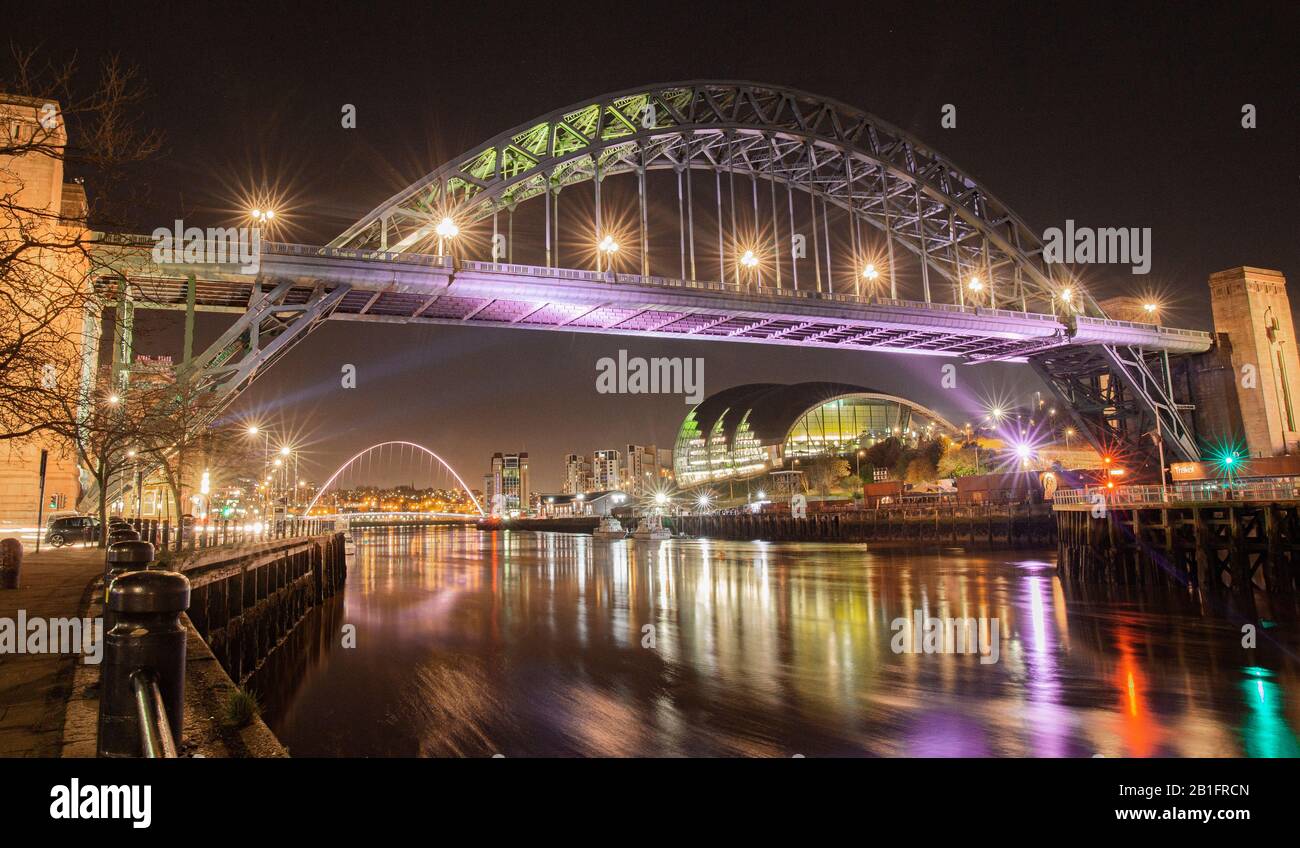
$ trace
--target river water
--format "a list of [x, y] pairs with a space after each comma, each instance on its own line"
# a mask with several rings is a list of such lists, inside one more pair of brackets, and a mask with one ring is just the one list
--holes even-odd
[[[839, 544], [690, 541], [608, 542], [581, 535], [430, 528], [362, 531], [344, 592], [316, 612], [253, 678], [269, 723], [294, 756], [1107, 756], [1300, 756], [1300, 644], [1293, 621], [1259, 629], [1256, 649], [1243, 648], [1242, 622], [1204, 612], [1177, 591], [1062, 586], [1050, 552], [931, 550]], [[925, 645], [927, 618], [977, 618], [973, 652], [956, 653], [958, 629]], [[922, 633], [910, 633], [919, 609]]]

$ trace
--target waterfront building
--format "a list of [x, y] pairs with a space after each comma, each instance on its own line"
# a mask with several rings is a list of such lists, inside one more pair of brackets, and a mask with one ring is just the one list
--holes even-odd
[[568, 454], [565, 458], [562, 494], [574, 494], [591, 491], [593, 487], [591, 462], [583, 455], [575, 454]]
[[690, 411], [680, 427], [672, 458], [677, 486], [687, 487], [720, 480], [746, 478], [781, 468], [786, 460], [826, 455], [845, 455], [891, 436], [910, 441], [959, 433], [958, 429], [937, 413], [906, 399], [856, 385], [822, 382], [791, 384], [747, 384], [723, 390], [705, 399]]
[[658, 451], [655, 445], [646, 446], [630, 444], [626, 446], [624, 471], [623, 488], [634, 497], [642, 497], [654, 491], [658, 484]]
[[488, 494], [488, 507], [493, 513], [519, 514], [527, 511], [530, 506], [530, 493], [528, 463], [528, 453], [496, 453], [492, 455], [490, 475], [485, 478], [485, 484], [490, 487]]
[[603, 450], [594, 452], [592, 462], [592, 488], [597, 491], [611, 491], [620, 489], [622, 485], [621, 452], [617, 450]]
[[595, 491], [597, 492], [578, 493], [543, 494], [539, 496], [538, 511], [542, 517], [551, 518], [586, 517], [590, 516], [603, 517], [608, 515], [615, 509], [628, 504], [629, 494], [622, 491]]

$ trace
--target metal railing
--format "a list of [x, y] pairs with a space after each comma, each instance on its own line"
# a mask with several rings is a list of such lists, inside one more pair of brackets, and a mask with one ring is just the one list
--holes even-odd
[[185, 524], [178, 528], [168, 520], [128, 518], [124, 521], [140, 534], [140, 538], [162, 549], [179, 551], [184, 550], [205, 549], [228, 544], [240, 544], [322, 534], [333, 532], [334, 518], [285, 518], [266, 521], [247, 521], [223, 519], [195, 524]]
[[1257, 502], [1300, 499], [1300, 476], [1262, 480], [1183, 483], [1161, 486], [1157, 484], [1112, 487], [1098, 486], [1060, 490], [1055, 493], [1053, 500], [1056, 507], [1091, 506], [1100, 503], [1112, 506], [1135, 506], [1177, 503]]
[[151, 669], [139, 669], [130, 676], [136, 707], [137, 718], [139, 723], [142, 754], [144, 758], [178, 758], [177, 750], [156, 675]]
[[657, 276], [646, 276], [608, 271], [596, 271], [467, 260], [460, 263], [461, 270], [483, 273], [506, 273], [515, 275], [589, 282], [639, 285], [696, 290], [720, 291], [754, 297], [827, 301], [860, 305], [929, 310], [969, 315], [1035, 320], [1047, 323], [1061, 323], [1055, 315], [968, 305], [915, 301], [844, 293], [750, 285], [710, 280], [694, 280]]
[[306, 245], [293, 243], [262, 242], [262, 250], [263, 254], [293, 256], [320, 257], [416, 265], [441, 268], [452, 270], [453, 260], [448, 256], [373, 250]]

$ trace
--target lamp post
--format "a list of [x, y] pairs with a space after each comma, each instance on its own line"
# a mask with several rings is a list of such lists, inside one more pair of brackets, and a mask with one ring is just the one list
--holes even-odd
[[597, 243], [597, 272], [602, 271], [602, 256], [604, 257], [609, 270], [613, 271], [614, 265], [614, 258], [620, 249], [620, 245], [612, 236], [607, 234]]
[[739, 260], [741, 264], [747, 272], [747, 276], [750, 277], [757, 287], [758, 282], [757, 269], [759, 261], [752, 250], [746, 250]]
[[862, 277], [868, 282], [868, 299], [875, 297], [875, 285], [880, 275], [873, 263], [867, 263], [862, 272]]
[[450, 217], [444, 217], [435, 228], [438, 238], [438, 253], [440, 257], [446, 255], [445, 250], [446, 241], [455, 239], [459, 235], [460, 229]]

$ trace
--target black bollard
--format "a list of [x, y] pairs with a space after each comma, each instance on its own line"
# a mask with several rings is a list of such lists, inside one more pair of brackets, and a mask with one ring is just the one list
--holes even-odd
[[136, 540], [122, 540], [113, 543], [107, 549], [104, 575], [105, 593], [104, 625], [105, 631], [111, 629], [115, 622], [114, 615], [108, 605], [112, 585], [114, 580], [122, 574], [146, 569], [153, 563], [155, 555], [154, 547], [147, 542]]
[[136, 541], [140, 540], [140, 535], [136, 530], [129, 528], [124, 527], [111, 530], [108, 537], [108, 541], [109, 545], [123, 541]]
[[[144, 757], [146, 741], [152, 751], [167, 748], [169, 734], [172, 751], [181, 744], [187, 632], [178, 619], [190, 603], [190, 581], [178, 572], [155, 571], [132, 571], [115, 578], [109, 591], [108, 606], [117, 622], [106, 634], [104, 659], [101, 668], [101, 690], [98, 727], [98, 757]], [[162, 734], [160, 722], [142, 726], [143, 717], [166, 718], [168, 734]]]
[[23, 548], [20, 541], [16, 538], [7, 538], [0, 541], [0, 589], [18, 589], [23, 557]]

